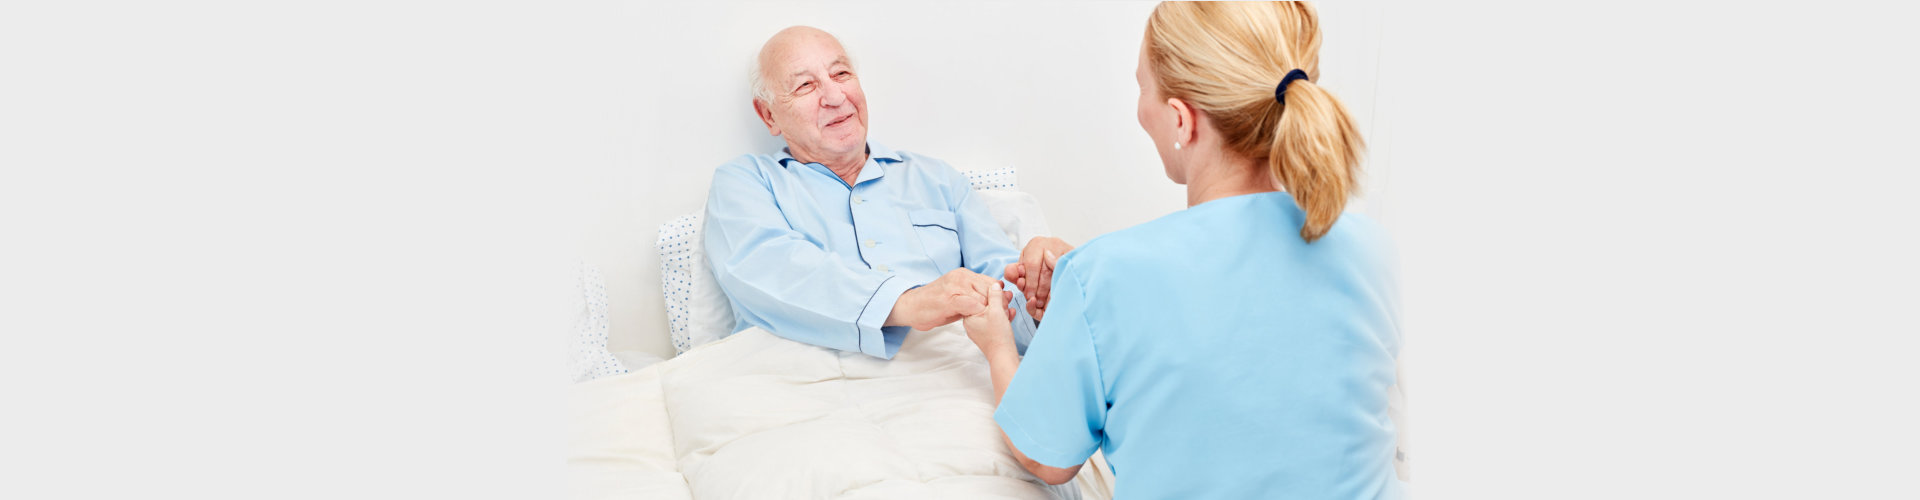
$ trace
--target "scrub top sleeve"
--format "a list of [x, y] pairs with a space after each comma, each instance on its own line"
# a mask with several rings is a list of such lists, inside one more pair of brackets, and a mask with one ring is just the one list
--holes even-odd
[[1084, 294], [1079, 282], [1063, 261], [1060, 273], [1055, 274], [1052, 298], [1047, 314], [1007, 389], [994, 416], [996, 421], [1016, 448], [1028, 457], [1048, 466], [1065, 468], [1083, 464], [1103, 442], [1107, 407], [1106, 392], [1085, 312]]

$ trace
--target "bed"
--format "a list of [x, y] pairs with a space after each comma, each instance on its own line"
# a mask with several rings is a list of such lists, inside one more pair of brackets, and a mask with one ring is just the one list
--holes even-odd
[[[1028, 473], [1012, 456], [992, 419], [992, 392], [985, 361], [957, 323], [909, 335], [895, 358], [886, 360], [794, 342], [755, 328], [727, 335], [732, 318], [701, 259], [698, 213], [663, 224], [659, 243], [671, 333], [678, 356], [655, 362], [621, 359], [604, 352], [604, 324], [597, 333], [602, 350], [595, 353], [592, 327], [576, 343], [576, 383], [570, 387], [569, 496], [594, 499], [933, 498], [1110, 499], [1113, 477], [1103, 458], [1096, 454], [1073, 482], [1050, 487]], [[967, 173], [1013, 244], [1047, 231], [1033, 198], [1014, 189], [1012, 169]], [[590, 302], [596, 289], [583, 279]]]
[[1111, 498], [1112, 477], [1102, 458], [1096, 455], [1073, 482], [1050, 488], [1028, 474], [1007, 450], [991, 417], [993, 409], [985, 362], [957, 324], [911, 334], [896, 357], [890, 361], [793, 342], [753, 328], [637, 371], [576, 384], [572, 387], [569, 471], [573, 498], [725, 499], [744, 498]]

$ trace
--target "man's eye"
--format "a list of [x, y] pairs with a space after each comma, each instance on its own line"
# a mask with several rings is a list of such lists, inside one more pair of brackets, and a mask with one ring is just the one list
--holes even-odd
[[796, 93], [804, 91], [808, 89], [812, 86], [812, 82], [808, 82], [802, 84], [794, 90]]

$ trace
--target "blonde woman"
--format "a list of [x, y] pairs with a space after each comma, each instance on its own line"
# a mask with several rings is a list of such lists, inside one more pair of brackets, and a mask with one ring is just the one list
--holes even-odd
[[[1398, 498], [1405, 494], [1393, 464], [1397, 431], [1387, 412], [1399, 345], [1397, 290], [1389, 241], [1374, 221], [1342, 210], [1355, 187], [1363, 143], [1351, 116], [1337, 98], [1316, 83], [1320, 36], [1313, 7], [1299, 3], [1161, 3], [1150, 16], [1140, 55], [1138, 121], [1155, 145], [1170, 180], [1187, 186], [1189, 208], [1129, 229], [1101, 236], [1061, 257], [1047, 283], [1020, 283], [1026, 288], [1044, 285], [1044, 319], [1023, 360], [1017, 353], [1004, 315], [984, 314], [966, 320], [969, 335], [988, 358], [999, 406], [994, 416], [1017, 458], [1033, 473], [1053, 485], [1069, 481], [1091, 454], [1102, 449], [1116, 476], [1116, 498]], [[1001, 294], [990, 294], [994, 312], [1005, 308]]]

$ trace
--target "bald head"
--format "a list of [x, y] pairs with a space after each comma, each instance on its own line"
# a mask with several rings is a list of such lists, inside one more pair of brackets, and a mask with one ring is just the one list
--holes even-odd
[[855, 169], [865, 158], [867, 116], [863, 91], [849, 56], [838, 40], [827, 32], [807, 26], [793, 26], [777, 32], [762, 46], [753, 73], [754, 109], [772, 134], [784, 137], [793, 156], [806, 162], [853, 163], [846, 168]]
[[781, 71], [781, 62], [806, 52], [824, 52], [836, 54], [842, 59], [850, 62], [843, 47], [832, 34], [813, 27], [796, 25], [781, 30], [767, 40], [759, 52], [752, 73], [751, 91], [755, 97], [764, 100], [770, 99], [784, 88], [782, 79], [790, 76]]

